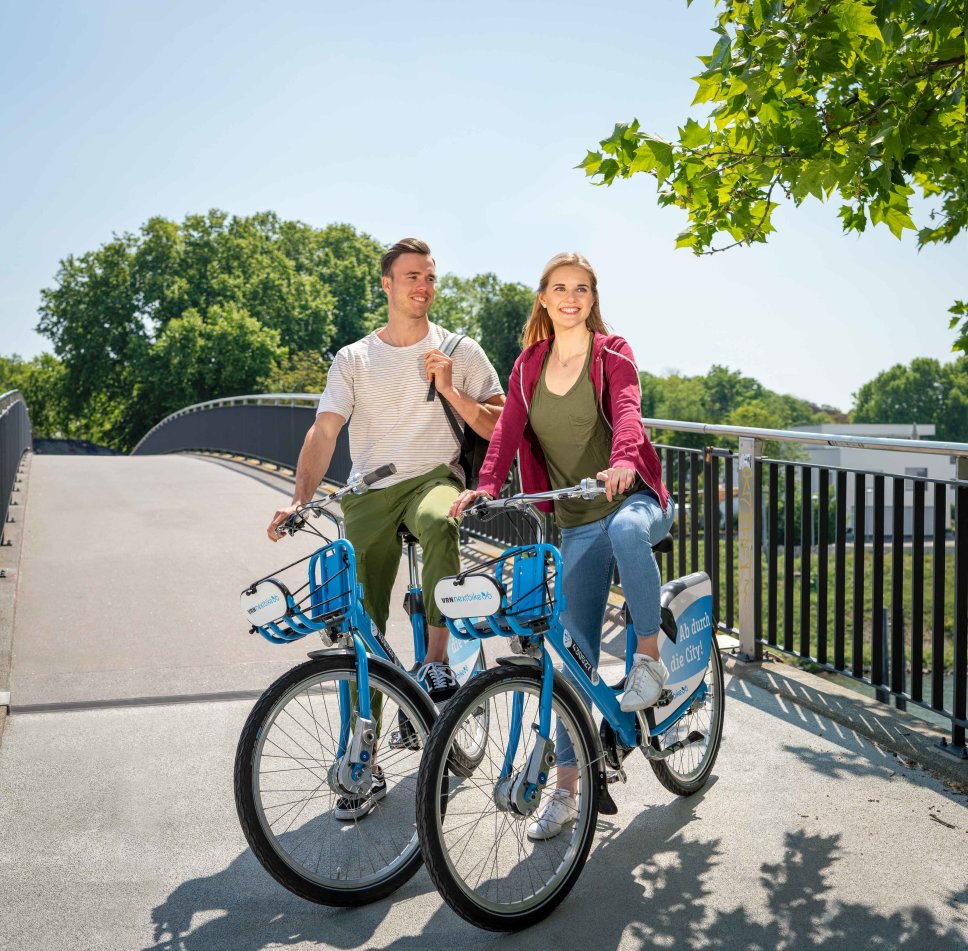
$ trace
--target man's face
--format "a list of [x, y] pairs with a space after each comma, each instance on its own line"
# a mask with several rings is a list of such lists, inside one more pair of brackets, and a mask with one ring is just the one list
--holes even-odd
[[387, 295], [390, 312], [400, 316], [414, 318], [425, 318], [434, 300], [436, 276], [434, 261], [428, 256], [417, 253], [406, 253], [399, 256], [392, 264], [390, 275], [382, 278], [382, 286]]

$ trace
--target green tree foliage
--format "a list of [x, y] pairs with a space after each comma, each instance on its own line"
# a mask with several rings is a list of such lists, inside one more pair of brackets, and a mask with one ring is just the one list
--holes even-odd
[[320, 394], [325, 389], [330, 361], [321, 355], [309, 352], [291, 354], [279, 364], [263, 384], [264, 393], [293, 393]]
[[[284, 373], [302, 374], [306, 383], [319, 377], [305, 374], [314, 362], [327, 361], [338, 348], [360, 337], [385, 319], [386, 306], [380, 283], [381, 245], [345, 224], [318, 229], [268, 213], [236, 218], [218, 210], [188, 217], [180, 224], [160, 217], [151, 219], [136, 233], [117, 236], [96, 250], [62, 260], [53, 286], [42, 291], [38, 331], [50, 339], [60, 367], [63, 409], [82, 431], [78, 434], [121, 449], [130, 448], [148, 428], [169, 412], [190, 403], [252, 391]], [[290, 362], [297, 354], [307, 354], [298, 367]]]
[[949, 329], [958, 329], [958, 336], [951, 350], [959, 350], [968, 355], [968, 301], [957, 300], [949, 310], [952, 315], [949, 325]]
[[[918, 246], [950, 241], [965, 228], [968, 211], [964, 91], [964, 2], [942, 0], [723, 0], [713, 31], [718, 38], [698, 77], [694, 105], [710, 104], [707, 122], [688, 118], [672, 141], [640, 130], [638, 121], [619, 125], [580, 166], [601, 185], [644, 172], [658, 179], [660, 205], [682, 207], [688, 214], [688, 228], [678, 236], [677, 245], [701, 254], [766, 240], [781, 193], [798, 205], [810, 195], [822, 201], [836, 194], [842, 202], [840, 214], [844, 231], [863, 232], [869, 223], [886, 225], [897, 238], [906, 230], [916, 230]], [[931, 208], [917, 225], [912, 214], [912, 198], [920, 192]], [[968, 321], [958, 344], [968, 348]]]
[[[705, 376], [688, 377], [673, 373], [666, 377], [655, 376], [644, 372], [640, 373], [643, 416], [649, 418], [778, 429], [788, 429], [794, 426], [832, 421], [831, 413], [808, 402], [786, 394], [779, 394], [769, 390], [756, 380], [723, 366], [713, 365]], [[656, 430], [652, 441], [691, 448], [701, 448], [710, 443], [710, 437], [700, 434], [681, 433], [670, 430]], [[766, 455], [776, 458], [795, 458], [798, 451], [792, 444], [768, 442], [765, 447]], [[728, 447], [736, 441], [716, 440], [717, 444]], [[833, 414], [843, 416], [834, 409]]]
[[43, 438], [71, 438], [78, 435], [78, 426], [66, 410], [64, 383], [65, 371], [62, 363], [51, 355], [44, 353], [26, 362], [16, 354], [6, 357], [0, 356], [0, 393], [18, 389], [23, 395], [29, 410], [33, 435]]
[[915, 358], [908, 367], [900, 364], [884, 371], [862, 386], [855, 395], [855, 407], [852, 413], [852, 422], [905, 423], [934, 423], [937, 427], [936, 438], [945, 441], [968, 442], [968, 356], [963, 356], [950, 364], [942, 365], [935, 359]]
[[431, 316], [434, 321], [452, 331], [468, 334], [479, 342], [495, 367], [502, 383], [506, 387], [513, 363], [521, 351], [522, 332], [533, 307], [535, 295], [531, 289], [522, 284], [501, 282], [492, 272], [465, 279], [452, 274], [445, 275], [438, 284], [437, 294]]

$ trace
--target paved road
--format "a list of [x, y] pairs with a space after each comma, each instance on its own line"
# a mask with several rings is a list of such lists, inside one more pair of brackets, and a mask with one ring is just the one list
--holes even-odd
[[[728, 949], [964, 949], [968, 947], [968, 817], [965, 798], [857, 736], [737, 679], [728, 679], [724, 741], [713, 782], [697, 798], [678, 800], [657, 784], [644, 760], [632, 760], [628, 785], [617, 788], [618, 816], [602, 818], [585, 874], [554, 917], [524, 935], [505, 938], [477, 931], [449, 912], [422, 871], [392, 898], [355, 911], [316, 907], [286, 893], [267, 876], [247, 850], [235, 813], [230, 780], [235, 744], [252, 701], [190, 702], [61, 712], [15, 712], [20, 704], [208, 693], [258, 687], [304, 654], [300, 647], [277, 648], [240, 634], [235, 601], [240, 585], [279, 562], [279, 552], [253, 542], [280, 493], [269, 485], [208, 461], [174, 457], [115, 460], [39, 457], [33, 460], [14, 652], [13, 709], [0, 745], [0, 950], [9, 951], [74, 948], [256, 951], [269, 948], [388, 949], [506, 947]], [[189, 625], [203, 604], [213, 614], [205, 630]]]

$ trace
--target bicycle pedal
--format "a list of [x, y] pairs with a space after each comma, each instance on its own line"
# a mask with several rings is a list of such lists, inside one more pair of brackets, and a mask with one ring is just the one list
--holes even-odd
[[623, 767], [616, 770], [610, 769], [606, 770], [606, 783], [610, 785], [618, 782], [625, 783], [627, 782], [627, 775]]
[[656, 704], [658, 706], [666, 706], [670, 704], [673, 698], [673, 695], [671, 691], [667, 689], [663, 689]]

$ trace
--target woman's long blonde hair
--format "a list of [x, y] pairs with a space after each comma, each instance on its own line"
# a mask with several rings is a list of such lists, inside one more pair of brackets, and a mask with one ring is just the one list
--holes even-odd
[[597, 284], [597, 277], [591, 265], [585, 257], [575, 252], [562, 252], [554, 256], [544, 267], [538, 287], [538, 291], [531, 314], [524, 328], [522, 342], [525, 348], [541, 340], [554, 336], [553, 325], [546, 308], [540, 303], [540, 295], [546, 292], [552, 273], [558, 268], [564, 266], [576, 266], [588, 272], [594, 300], [590, 313], [586, 321], [586, 328], [606, 335], [609, 331], [601, 316]]

